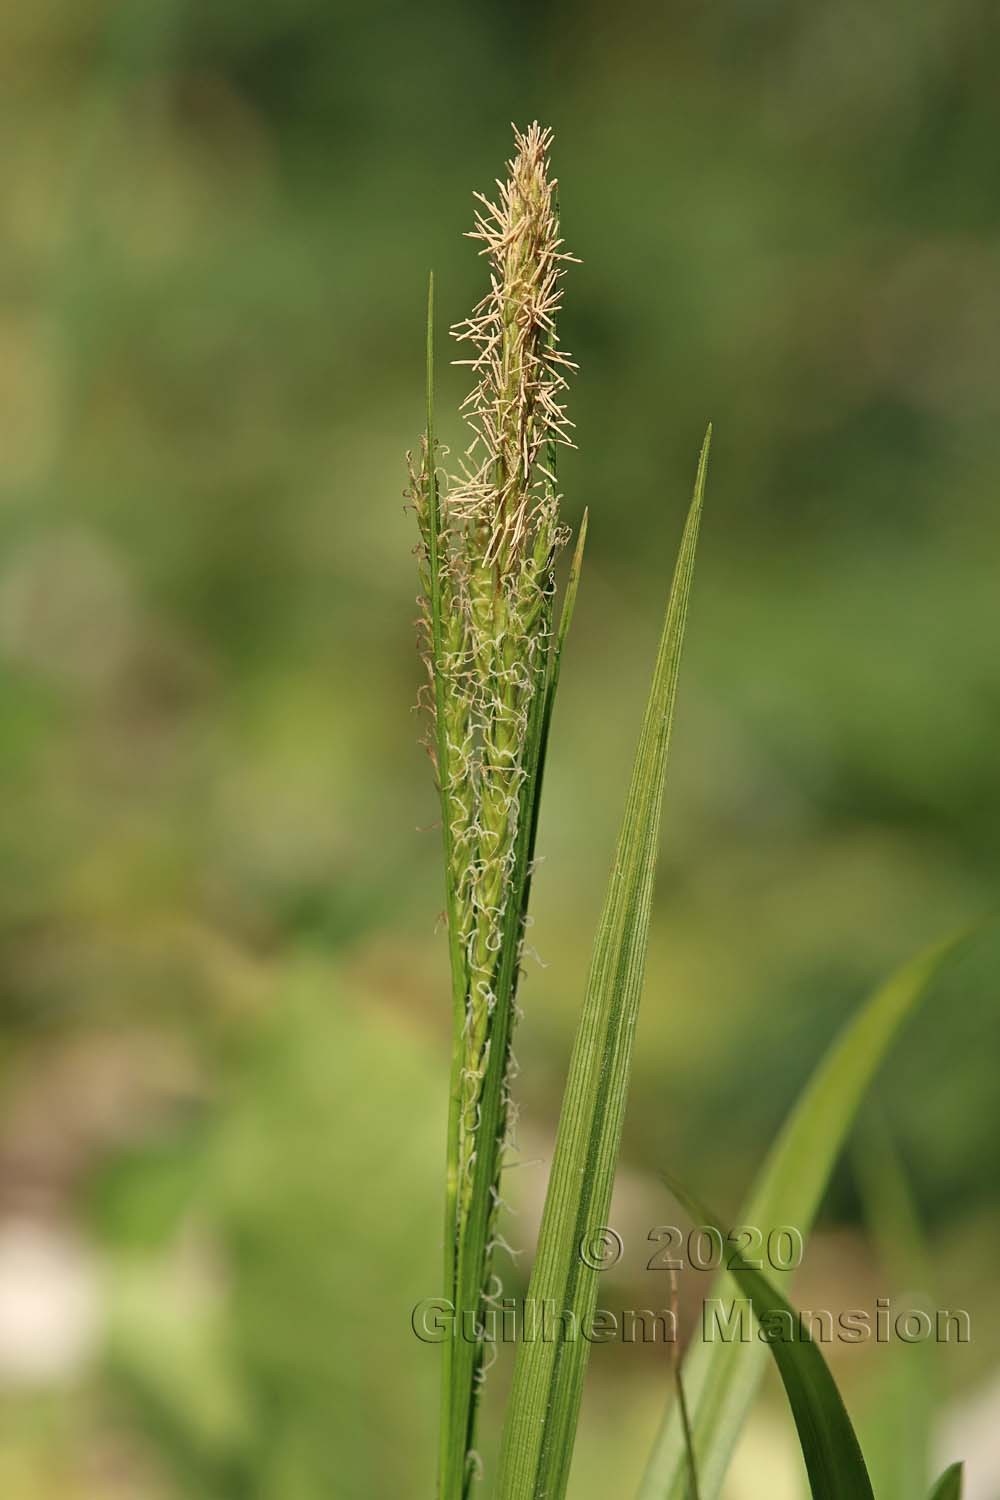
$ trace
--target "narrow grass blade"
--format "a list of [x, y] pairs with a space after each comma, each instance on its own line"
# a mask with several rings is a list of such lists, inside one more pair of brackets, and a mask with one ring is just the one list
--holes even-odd
[[[928, 948], [897, 971], [869, 1000], [824, 1058], [780, 1133], [738, 1222], [768, 1230], [789, 1223], [806, 1236], [811, 1228], [832, 1169], [850, 1129], [862, 1097], [902, 1023], [915, 1008], [944, 962], [969, 935], [964, 933]], [[695, 1343], [685, 1361], [684, 1373], [703, 1500], [715, 1500], [719, 1493], [731, 1455], [767, 1360], [764, 1348], [716, 1341]], [[684, 1440], [676, 1404], [670, 1404], [639, 1492], [640, 1500], [686, 1500], [687, 1468]], [[723, 1276], [712, 1295], [725, 1296], [728, 1279]]]
[[[770, 1351], [778, 1368], [797, 1428], [813, 1500], [874, 1500], [874, 1494], [860, 1445], [835, 1382], [818, 1347], [801, 1323], [793, 1307], [760, 1272], [749, 1266], [737, 1252], [729, 1258], [731, 1274], [752, 1309], [764, 1338], [763, 1347]], [[725, 1242], [728, 1233], [721, 1221], [692, 1200], [681, 1186], [667, 1177], [670, 1188], [697, 1223], [713, 1226]]]
[[963, 1463], [955, 1463], [945, 1471], [932, 1489], [929, 1500], [961, 1500], [963, 1488]]
[[700, 1500], [700, 1495], [697, 1472], [697, 1461], [694, 1449], [689, 1414], [679, 1358], [674, 1366], [673, 1375], [675, 1393], [682, 1425], [688, 1469], [689, 1488], [690, 1500]]
[[573, 618], [587, 535], [589, 518], [589, 511], [585, 509], [582, 519], [571, 564], [558, 628], [550, 688], [550, 697], [554, 695], [558, 682], [562, 650]]
[[550, 655], [542, 705], [538, 747], [537, 792], [534, 798], [528, 848], [529, 867], [524, 902], [526, 910], [530, 891], [531, 868], [534, 857], [543, 780], [554, 704], [560, 676], [563, 650], [574, 613], [588, 528], [588, 513], [585, 509], [578, 535], [561, 610], [556, 637]]
[[[925, 1491], [931, 1478], [930, 1443], [941, 1385], [940, 1346], [932, 1339], [913, 1345], [895, 1342], [886, 1349], [866, 1405], [867, 1418], [859, 1423], [880, 1500], [911, 1500]], [[875, 1244], [881, 1271], [886, 1279], [880, 1288], [889, 1297], [906, 1294], [908, 1303], [931, 1311], [936, 1305], [932, 1257], [902, 1162], [883, 1119], [872, 1112], [852, 1144], [851, 1160], [860, 1194], [864, 1217]]]
[[518, 1348], [503, 1444], [497, 1492], [502, 1500], [557, 1500], [565, 1493], [589, 1342], [571, 1332], [587, 1326], [596, 1305], [598, 1272], [586, 1264], [580, 1245], [607, 1220], [619, 1144], [648, 937], [665, 771], [703, 497], [710, 431], [702, 448], [693, 498], [682, 539], [623, 820], [562, 1105], [555, 1153], [528, 1299], [526, 1319], [550, 1305], [562, 1329], [556, 1338], [524, 1338]]

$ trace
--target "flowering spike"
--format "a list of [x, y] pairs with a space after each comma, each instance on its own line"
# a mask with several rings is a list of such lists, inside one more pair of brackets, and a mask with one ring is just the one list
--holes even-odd
[[548, 443], [570, 444], [563, 396], [567, 385], [565, 371], [576, 368], [569, 356], [557, 347], [556, 326], [565, 263], [573, 259], [562, 248], [555, 207], [557, 183], [550, 175], [548, 155], [553, 133], [534, 122], [523, 134], [515, 129], [516, 151], [494, 202], [477, 193], [478, 208], [470, 237], [482, 242], [482, 252], [490, 261], [490, 288], [470, 317], [452, 328], [454, 337], [473, 346], [473, 358], [457, 362], [470, 365], [477, 379], [463, 406], [473, 434], [465, 473], [451, 494], [453, 512], [479, 524], [485, 537], [484, 558], [504, 571], [515, 565], [535, 533], [555, 527], [555, 497], [539, 462]]
[[[494, 203], [478, 193], [473, 237], [489, 262], [489, 289], [471, 317], [452, 331], [470, 347], [475, 384], [462, 406], [473, 435], [460, 473], [446, 482], [431, 425], [411, 468], [410, 497], [417, 515], [422, 593], [419, 635], [430, 686], [421, 696], [431, 719], [430, 744], [439, 786], [446, 857], [449, 932], [455, 1005], [446, 1205], [445, 1293], [459, 1312], [477, 1318], [497, 1291], [492, 1252], [504, 1243], [497, 1227], [500, 1173], [513, 1128], [511, 1037], [515, 1018], [547, 718], [554, 689], [552, 630], [555, 560], [568, 534], [560, 522], [555, 466], [557, 446], [570, 442], [563, 397], [572, 360], [557, 346], [556, 325], [566, 255], [558, 231], [555, 182], [549, 171], [550, 131], [533, 124], [523, 134], [515, 129], [515, 152]], [[440, 1500], [457, 1500], [467, 1494], [479, 1385], [490, 1360], [483, 1339], [474, 1345], [460, 1342], [445, 1350]]]

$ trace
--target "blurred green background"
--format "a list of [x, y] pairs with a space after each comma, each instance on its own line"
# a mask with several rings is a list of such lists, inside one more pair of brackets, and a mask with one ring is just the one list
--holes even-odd
[[[404, 454], [420, 430], [423, 296], [434, 266], [442, 331], [479, 297], [484, 267], [462, 235], [509, 151], [509, 120], [553, 124], [566, 242], [583, 261], [568, 277], [563, 339], [581, 364], [571, 397], [579, 444], [561, 470], [569, 520], [591, 507], [589, 556], [563, 680], [541, 830], [531, 968], [518, 1044], [525, 1158], [546, 1160], [669, 572], [705, 420], [716, 423], [712, 471], [669, 787], [664, 851], [615, 1220], [627, 1243], [604, 1304], [664, 1303], [645, 1266], [647, 1230], [678, 1215], [654, 1176], [666, 1164], [733, 1213], [779, 1121], [823, 1047], [873, 982], [918, 945], [989, 907], [1000, 867], [997, 638], [1000, 452], [997, 9], [981, 2], [742, 0], [654, 5], [284, 0], [40, 0], [3, 7], [0, 596], [2, 1071], [0, 1075], [0, 1493], [14, 1500], [310, 1500], [431, 1494], [438, 1351], [413, 1339], [409, 1307], [437, 1290], [448, 1019], [438, 853], [430, 772], [417, 747], [414, 528], [402, 504]], [[876, 1105], [912, 1188], [940, 1305], [970, 1309], [973, 1344], [939, 1352], [936, 1454], [970, 1457], [970, 1500], [1000, 1494], [996, 1159], [1000, 1020], [988, 963], [935, 995], [881, 1077]], [[670, 1382], [664, 1350], [595, 1350], [572, 1490], [581, 1500], [631, 1492]], [[851, 1306], [908, 1291], [909, 1266], [879, 1253], [851, 1164], [840, 1169], [798, 1286], [806, 1306]], [[890, 1497], [900, 1391], [926, 1385], [920, 1351], [832, 1351]], [[802, 1495], [790, 1423], [770, 1390], [731, 1475], [731, 1500]], [[522, 1286], [545, 1167], [524, 1166], [506, 1236], [527, 1253], [504, 1279]], [[439, 399], [446, 438], [465, 383], [443, 352]], [[489, 1382], [483, 1452], [494, 1443], [503, 1367]]]

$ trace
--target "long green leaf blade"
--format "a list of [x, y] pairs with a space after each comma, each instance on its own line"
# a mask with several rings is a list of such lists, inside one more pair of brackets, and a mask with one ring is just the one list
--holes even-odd
[[524, 1339], [518, 1349], [506, 1423], [497, 1493], [505, 1500], [559, 1500], [565, 1491], [589, 1344], [587, 1338], [565, 1337], [567, 1326], [585, 1327], [595, 1309], [598, 1273], [580, 1255], [581, 1242], [607, 1219], [618, 1151], [648, 937], [665, 772], [703, 497], [711, 428], [701, 451], [693, 498], [683, 534], [609, 886], [594, 949], [588, 984], [561, 1111], [555, 1153], [527, 1306], [535, 1311], [551, 1304], [560, 1318], [558, 1338]]
[[[914, 1345], [894, 1343], [884, 1351], [881, 1378], [868, 1400], [869, 1418], [860, 1424], [880, 1500], [911, 1500], [925, 1491], [931, 1477], [930, 1443], [941, 1390], [940, 1349], [933, 1339]], [[873, 1112], [853, 1144], [851, 1157], [865, 1220], [875, 1246], [882, 1271], [888, 1277], [884, 1291], [892, 1296], [906, 1291], [928, 1309], [935, 1307], [933, 1262], [907, 1176], [883, 1118]]]
[[963, 1485], [963, 1463], [955, 1463], [945, 1471], [932, 1489], [929, 1500], [961, 1500]]
[[549, 660], [546, 666], [547, 676], [540, 702], [540, 720], [537, 751], [537, 791], [532, 803], [530, 826], [527, 848], [527, 871], [523, 904], [526, 912], [530, 892], [541, 797], [554, 704], [560, 677], [563, 651], [574, 613], [588, 528], [588, 511], [585, 509], [575, 547], [555, 638], [551, 647]]
[[[838, 1389], [819, 1348], [802, 1325], [793, 1307], [760, 1272], [748, 1265], [737, 1252], [730, 1255], [731, 1274], [750, 1305], [765, 1337], [763, 1347], [771, 1352], [782, 1379], [796, 1425], [814, 1500], [874, 1500], [874, 1494], [860, 1445]], [[727, 1232], [721, 1221], [696, 1204], [681, 1186], [668, 1177], [669, 1186], [697, 1223], [710, 1224], [725, 1241]]]
[[[942, 965], [969, 934], [964, 933], [929, 947], [898, 970], [866, 1003], [824, 1058], [782, 1129], [738, 1222], [769, 1229], [782, 1224], [794, 1224], [805, 1237], [811, 1228], [832, 1169], [849, 1132], [862, 1097], [897, 1032], [918, 1003]], [[694, 1436], [702, 1500], [716, 1500], [738, 1436], [766, 1363], [766, 1351], [760, 1346], [700, 1341], [692, 1347], [684, 1366], [685, 1384]], [[683, 1434], [676, 1406], [669, 1407], [639, 1491], [639, 1500], [686, 1500], [687, 1467]], [[723, 1276], [712, 1294], [725, 1295], [727, 1280]]]

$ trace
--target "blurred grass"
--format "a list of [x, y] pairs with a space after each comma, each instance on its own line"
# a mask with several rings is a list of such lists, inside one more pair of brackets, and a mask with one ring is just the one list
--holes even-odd
[[[704, 534], [625, 1153], [636, 1179], [667, 1155], [715, 1201], [736, 1200], [809, 1066], [866, 985], [909, 951], [990, 903], [998, 875], [996, 608], [998, 400], [992, 332], [1000, 296], [1000, 204], [988, 186], [1000, 106], [991, 63], [998, 16], [978, 0], [819, 9], [800, 0], [650, 7], [342, 4], [42, 0], [0, 18], [6, 114], [0, 291], [0, 763], [6, 795], [0, 839], [0, 1226], [27, 1218], [84, 1235], [113, 1279], [129, 1224], [143, 1242], [152, 1299], [194, 1217], [244, 1328], [228, 1366], [265, 1401], [274, 1448], [259, 1491], [291, 1500], [322, 1491], [334, 1435], [328, 1412], [396, 1380], [431, 1384], [435, 1360], [383, 1306], [373, 1374], [358, 1371], [364, 1328], [331, 1345], [322, 1328], [334, 1299], [403, 1284], [399, 1267], [435, 1264], [448, 1003], [434, 915], [441, 903], [431, 786], [416, 745], [412, 521], [402, 512], [402, 447], [419, 424], [422, 286], [434, 266], [443, 318], [459, 317], [477, 294], [482, 270], [461, 234], [506, 148], [510, 117], [555, 125], [565, 236], [583, 261], [568, 284], [565, 340], [582, 365], [572, 399], [583, 446], [562, 472], [571, 516], [591, 507], [589, 553], [552, 751], [532, 936], [549, 967], [530, 973], [519, 1048], [525, 1116], [546, 1151], [619, 806], [645, 667], [625, 641], [654, 637], [665, 543], [676, 527], [705, 418], [715, 420], [712, 518]], [[982, 1167], [1000, 1126], [993, 1074], [1000, 1018], [973, 987], [916, 1026], [884, 1088], [946, 1301], [971, 1304], [977, 1343], [949, 1373], [957, 1398], [988, 1376], [998, 1308], [990, 1253], [1000, 1202]], [[41, 1394], [8, 1380], [0, 1400], [8, 1491], [19, 1496], [188, 1494], [96, 1361]], [[386, 1430], [407, 1418], [413, 1465], [391, 1435], [372, 1474], [360, 1422], [337, 1434], [362, 1494], [425, 1494], [420, 1398], [375, 1409]], [[661, 1397], [644, 1367], [598, 1351], [592, 1381], [629, 1384], [629, 1423], [587, 1406], [585, 1440], [631, 1470]], [[373, 1243], [352, 1156], [307, 1161], [306, 1140], [363, 1145], [367, 1117], [377, 1166], [407, 1149], [406, 1224]], [[337, 1071], [366, 1048], [421, 1098], [410, 1144]], [[283, 1027], [315, 1071], [301, 1099], [282, 1070]], [[857, 1234], [857, 1203], [845, 1178], [830, 1200], [830, 1229]], [[289, 1001], [305, 953], [330, 1007]], [[719, 1102], [742, 1100], [739, 1139], [718, 1130]], [[303, 1222], [335, 1242], [304, 1267]], [[442, 372], [441, 410], [463, 392], [462, 372]], [[507, 1237], [529, 1243], [530, 1214]]]

